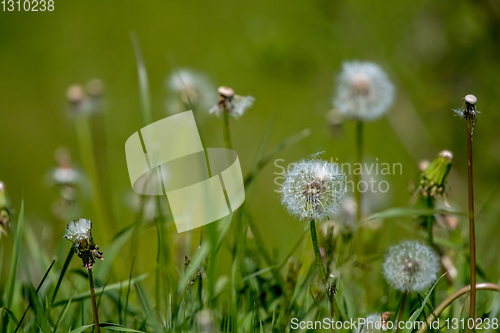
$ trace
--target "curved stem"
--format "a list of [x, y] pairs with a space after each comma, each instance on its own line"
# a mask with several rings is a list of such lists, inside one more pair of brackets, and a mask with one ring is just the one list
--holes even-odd
[[100, 329], [98, 316], [96, 300], [95, 296], [94, 285], [92, 269], [88, 269], [88, 274], [90, 289], [92, 306], [93, 310], [93, 314], [96, 331], [98, 333], [100, 333]]
[[[424, 327], [418, 330], [417, 333], [422, 333], [426, 332], [428, 325], [438, 316], [450, 305], [457, 299], [462, 296], [468, 293], [471, 289], [470, 284], [460, 289], [446, 298], [441, 304], [436, 307], [433, 313], [429, 315], [425, 322]], [[475, 285], [475, 290], [487, 290], [500, 292], [500, 286], [492, 283], [480, 283]]]
[[341, 313], [335, 298], [334, 291], [334, 287], [328, 285], [328, 279], [323, 263], [321, 255], [319, 248], [319, 244], [316, 231], [315, 221], [312, 219], [310, 222], [310, 229], [312, 242], [316, 261], [320, 274], [322, 282], [329, 299], [331, 306], [332, 314], [332, 320], [336, 311], [341, 321], [343, 317]]

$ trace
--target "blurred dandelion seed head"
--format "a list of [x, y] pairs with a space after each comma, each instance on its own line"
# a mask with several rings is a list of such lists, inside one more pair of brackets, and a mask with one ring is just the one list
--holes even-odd
[[361, 327], [353, 330], [353, 332], [360, 333], [368, 333], [385, 332], [387, 329], [383, 324], [381, 317], [381, 315], [377, 313], [373, 314], [369, 314], [365, 319], [365, 324]]
[[416, 241], [406, 241], [390, 248], [383, 264], [383, 269], [384, 275], [389, 284], [401, 291], [419, 292], [431, 286], [436, 281], [440, 266], [438, 257], [431, 248]]
[[333, 103], [336, 110], [345, 117], [364, 121], [376, 119], [386, 113], [393, 101], [394, 97], [394, 87], [384, 71], [377, 65], [373, 63], [353, 61], [344, 63], [342, 71], [337, 78], [337, 85], [336, 94]]
[[214, 91], [214, 87], [208, 78], [204, 75], [188, 69], [179, 69], [173, 73], [167, 78], [166, 83], [167, 89], [171, 92], [166, 102], [167, 110], [171, 113], [176, 113], [185, 111], [188, 108], [209, 108], [218, 99]]
[[330, 217], [334, 215], [344, 199], [347, 191], [345, 183], [345, 175], [337, 164], [324, 161], [318, 158], [312, 158], [314, 159], [304, 160], [291, 166], [283, 175], [285, 179], [279, 190], [282, 196], [281, 201], [291, 215], [304, 219], [322, 220]]
[[219, 98], [217, 104], [212, 107], [209, 111], [212, 114], [214, 114], [219, 117], [224, 113], [222, 112], [227, 112], [236, 119], [243, 115], [245, 111], [253, 105], [255, 98], [251, 96], [243, 96], [235, 94], [233, 89], [225, 86], [218, 87]]

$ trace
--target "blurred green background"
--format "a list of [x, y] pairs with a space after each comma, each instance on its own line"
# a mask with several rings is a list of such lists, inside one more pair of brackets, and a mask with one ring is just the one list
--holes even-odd
[[[500, 143], [498, 103], [500, 63], [500, 4], [495, 0], [472, 1], [271, 1], [234, 2], [230, 1], [56, 1], [54, 12], [0, 12], [0, 179], [5, 182], [15, 208], [24, 197], [28, 222], [46, 233], [49, 247], [63, 236], [65, 226], [53, 219], [50, 207], [56, 195], [44, 182], [44, 176], [55, 166], [54, 151], [61, 146], [68, 147], [77, 166], [81, 166], [74, 122], [67, 114], [65, 92], [70, 83], [84, 84], [95, 76], [104, 82], [106, 107], [96, 145], [107, 149], [101, 157], [109, 166], [106, 203], [115, 216], [115, 232], [133, 222], [134, 216], [124, 201], [131, 190], [124, 153], [125, 140], [142, 127], [136, 63], [130, 33], [136, 32], [141, 45], [149, 77], [154, 121], [167, 116], [165, 79], [177, 68], [189, 68], [207, 74], [215, 86], [228, 85], [238, 93], [256, 97], [255, 105], [242, 117], [231, 124], [234, 146], [245, 174], [250, 170], [259, 143], [273, 112], [278, 112], [267, 149], [305, 128], [311, 128], [310, 136], [277, 156], [285, 160], [282, 165], [324, 150], [323, 158], [352, 163], [354, 154], [354, 125], [346, 122], [340, 135], [332, 135], [324, 118], [332, 106], [334, 78], [343, 61], [356, 59], [377, 62], [386, 70], [397, 89], [396, 100], [389, 115], [366, 126], [366, 160], [402, 164], [403, 174], [384, 177], [390, 184], [390, 191], [384, 196], [375, 195], [377, 203], [368, 213], [389, 207], [409, 205], [411, 194], [407, 182], [415, 176], [417, 163], [423, 159], [432, 159], [443, 148], [455, 153], [447, 197], [457, 210], [466, 211], [467, 177], [465, 122], [454, 116], [452, 109], [462, 106], [461, 98], [470, 92], [477, 96], [480, 113], [474, 134], [476, 211], [488, 217], [477, 223], [479, 264], [498, 274], [498, 236]], [[253, 193], [247, 200], [268, 247], [282, 258], [289, 252], [307, 225], [289, 216], [280, 205], [274, 179], [280, 170], [271, 164], [260, 174]], [[198, 114], [198, 123], [207, 147], [223, 147], [221, 119]], [[91, 205], [88, 199], [82, 215], [98, 223]], [[403, 229], [394, 226], [393, 243], [407, 235]], [[95, 235], [97, 241], [103, 248], [113, 235]], [[460, 220], [461, 226], [467, 226], [466, 220]]]

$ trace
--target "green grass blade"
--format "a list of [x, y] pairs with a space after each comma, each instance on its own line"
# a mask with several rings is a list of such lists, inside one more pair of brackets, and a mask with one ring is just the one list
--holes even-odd
[[137, 330], [129, 328], [128, 328], [124, 326], [112, 323], [100, 323], [99, 327], [114, 331], [131, 332], [136, 332], [143, 333], [145, 332]]
[[70, 263], [74, 255], [75, 251], [75, 247], [73, 246], [72, 246], [69, 251], [61, 271], [52, 297], [51, 304], [53, 304], [57, 295], [58, 292], [63, 279], [66, 273]]
[[79, 333], [84, 331], [89, 328], [94, 326], [94, 324], [90, 324], [92, 325], [85, 325], [77, 328], [69, 332], [70, 333]]
[[149, 93], [149, 88], [148, 77], [142, 52], [138, 38], [135, 32], [131, 32], [131, 38], [136, 58], [138, 74], [140, 96], [141, 102], [141, 108], [143, 119], [144, 125], [148, 125], [152, 123], [152, 119], [151, 103]]

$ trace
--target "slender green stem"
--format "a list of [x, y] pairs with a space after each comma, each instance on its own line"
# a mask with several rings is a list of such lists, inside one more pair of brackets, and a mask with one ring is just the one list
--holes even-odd
[[100, 329], [98, 316], [96, 299], [95, 296], [94, 285], [92, 269], [88, 269], [88, 273], [90, 289], [92, 305], [93, 310], [93, 314], [96, 331], [98, 333], [100, 333]]
[[[430, 314], [425, 322], [423, 327], [418, 330], [417, 333], [423, 333], [427, 331], [427, 326], [437, 317], [450, 305], [457, 299], [462, 296], [466, 294], [471, 290], [470, 285], [467, 285], [449, 296], [440, 304], [436, 307], [432, 314]], [[475, 286], [475, 290], [487, 290], [500, 292], [500, 286], [490, 283], [480, 283]]]
[[[428, 234], [427, 241], [429, 246], [433, 248], [434, 248], [433, 233], [433, 229], [434, 217], [433, 215], [429, 215], [426, 217], [427, 221], [427, 228]], [[434, 208], [434, 199], [430, 196], [428, 196], [426, 200], [427, 208], [432, 209]]]
[[330, 302], [332, 319], [336, 311], [341, 321], [343, 317], [341, 313], [335, 298], [334, 291], [334, 287], [328, 285], [328, 279], [323, 263], [321, 255], [319, 248], [319, 244], [316, 231], [315, 221], [312, 219], [310, 222], [310, 229], [312, 242], [316, 261], [318, 268], [320, 272], [321, 279]]
[[[96, 224], [99, 226], [110, 226], [104, 221], [107, 221], [107, 215], [103, 200], [96, 167], [92, 136], [90, 124], [88, 116], [83, 115], [76, 118], [76, 127], [79, 147], [83, 166], [92, 186], [93, 194], [92, 192], [93, 205], [98, 218], [101, 223]], [[109, 235], [115, 234], [110, 232], [105, 233]], [[101, 230], [104, 231], [111, 231], [109, 230]]]
[[229, 112], [225, 109], [224, 108], [223, 115], [223, 135], [225, 146], [228, 149], [232, 149], [232, 145], [229, 127]]
[[471, 287], [470, 296], [470, 317], [475, 319], [476, 293], [476, 253], [475, 234], [474, 211], [473, 184], [473, 171], [472, 148], [472, 116], [468, 116], [466, 120], [467, 128], [467, 140], [468, 162], [468, 193], [469, 215], [470, 260], [470, 283]]
[[[357, 221], [361, 221], [362, 211], [362, 198], [361, 193], [359, 190], [360, 174], [362, 171], [363, 149], [363, 121], [356, 121], [356, 157], [354, 166], [353, 171], [354, 189], [356, 204], [356, 215]], [[359, 167], [359, 173], [356, 172], [356, 167]]]
[[398, 313], [398, 316], [396, 333], [399, 332], [399, 322], [401, 322], [403, 318], [406, 301], [408, 293], [406, 290], [403, 294], [402, 299]]

